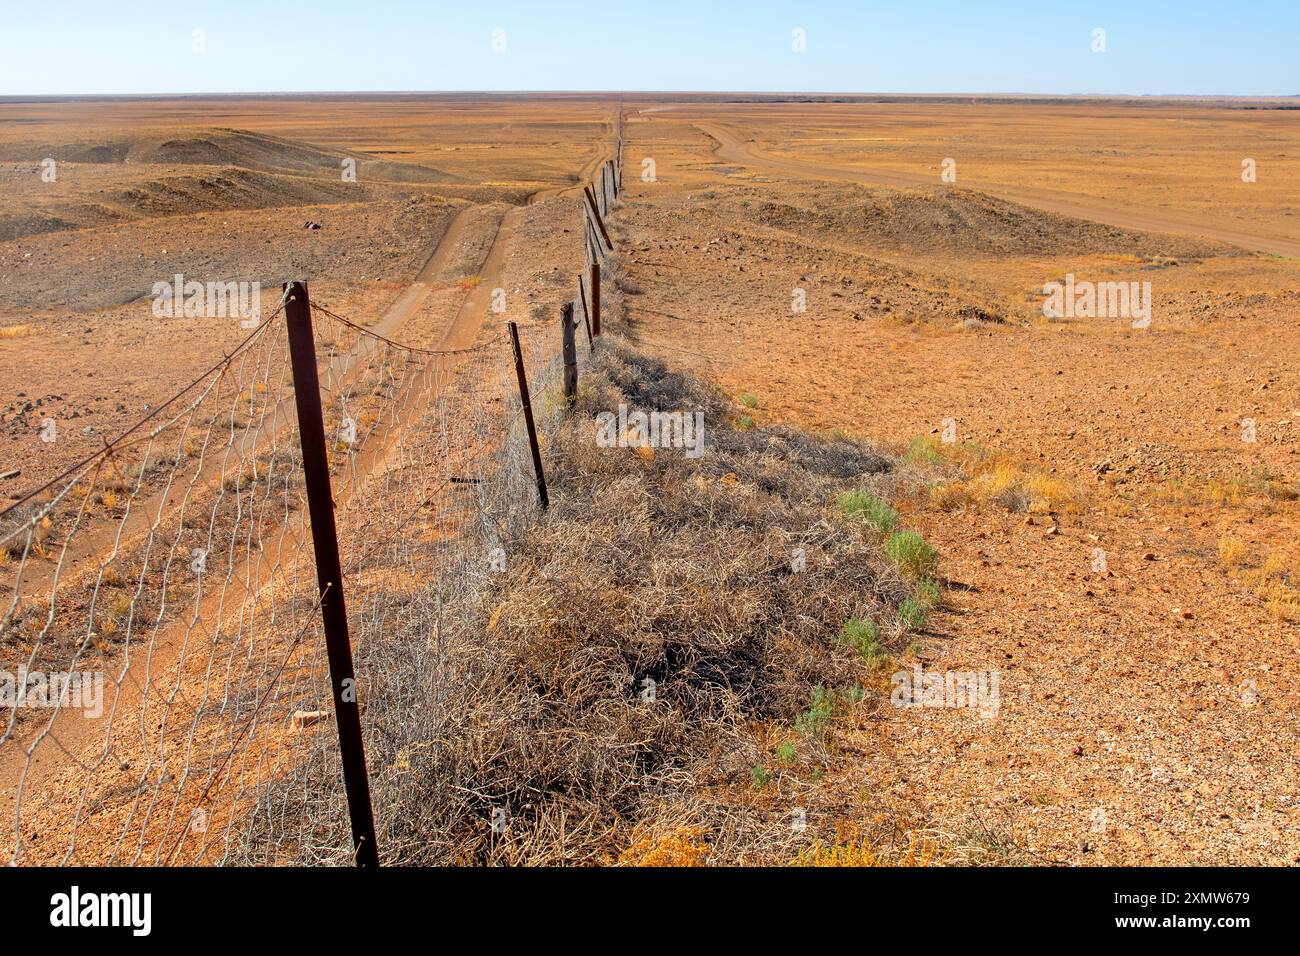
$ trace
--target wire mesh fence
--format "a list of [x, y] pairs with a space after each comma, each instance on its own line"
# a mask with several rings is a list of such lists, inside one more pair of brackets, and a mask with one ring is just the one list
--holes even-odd
[[[140, 865], [348, 863], [353, 857], [335, 721], [336, 703], [324, 638], [284, 300], [233, 352], [106, 446], [0, 512], [0, 689], [8, 706], [0, 710], [0, 855], [13, 865]], [[511, 342], [502, 334], [458, 352], [418, 349], [379, 335], [322, 305], [313, 306], [311, 328], [360, 712], [381, 837], [404, 839], [385, 816], [385, 796], [437, 728], [421, 718], [450, 690], [439, 663], [489, 576], [504, 567], [508, 545], [537, 513], [538, 493]], [[519, 346], [543, 447], [562, 400], [563, 361], [558, 321], [520, 330]]]

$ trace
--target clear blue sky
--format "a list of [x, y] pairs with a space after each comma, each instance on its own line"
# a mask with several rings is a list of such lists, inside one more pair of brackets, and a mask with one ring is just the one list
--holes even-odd
[[[0, 95], [28, 94], [390, 90], [646, 90], [896, 92], [979, 92], [1284, 95], [1300, 94], [1300, 0], [1035, 2], [963, 0], [892, 0], [888, 2], [735, 2], [666, 0], [561, 2], [286, 0], [199, 2], [148, 0], [4, 0], [0, 20]], [[1106, 30], [1106, 53], [1091, 52], [1093, 28]], [[792, 30], [806, 30], [806, 53], [792, 52]], [[192, 50], [195, 29], [206, 30], [206, 53]], [[495, 29], [505, 30], [505, 52], [492, 51]]]

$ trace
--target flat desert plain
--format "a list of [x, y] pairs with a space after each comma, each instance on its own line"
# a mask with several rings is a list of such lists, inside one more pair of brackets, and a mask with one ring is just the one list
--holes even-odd
[[[545, 324], [569, 288], [582, 245], [577, 189], [606, 154], [622, 110], [624, 194], [610, 224], [624, 274], [621, 331], [668, 362], [715, 382], [757, 426], [781, 424], [856, 435], [905, 451], [914, 479], [900, 510], [940, 550], [944, 598], [899, 667], [1000, 674], [998, 712], [919, 707], [873, 709], [840, 742], [842, 761], [814, 785], [837, 798], [847, 818], [896, 813], [959, 862], [1284, 864], [1300, 861], [1300, 677], [1299, 394], [1291, 360], [1300, 346], [1300, 130], [1293, 102], [904, 99], [874, 102], [631, 96], [410, 96], [0, 102], [0, 471], [6, 496], [42, 483], [211, 365], [243, 335], [238, 320], [156, 316], [151, 288], [177, 274], [199, 280], [310, 281], [314, 300], [413, 345], [464, 345], [500, 330], [487, 293], [508, 289], [508, 319]], [[1047, 316], [1049, 291], [1118, 285], [1132, 296]], [[39, 439], [44, 419], [58, 422], [60, 441]]]

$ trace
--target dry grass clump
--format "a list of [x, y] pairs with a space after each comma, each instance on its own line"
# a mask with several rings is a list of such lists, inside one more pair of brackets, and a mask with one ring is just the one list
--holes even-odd
[[605, 281], [620, 293], [627, 295], [639, 295], [643, 293], [643, 289], [629, 274], [621, 257], [611, 256], [605, 261], [602, 271]]
[[975, 444], [943, 444], [924, 437], [914, 440], [907, 453], [906, 459], [914, 464], [931, 466], [951, 473], [928, 487], [928, 501], [931, 506], [944, 511], [978, 510], [995, 506], [1013, 512], [1046, 513], [1079, 513], [1083, 510], [1084, 496], [1081, 488], [1074, 483], [1029, 469], [1007, 455], [990, 452]]
[[1261, 556], [1253, 551], [1247, 543], [1233, 536], [1224, 536], [1218, 543], [1219, 561], [1231, 578], [1254, 593], [1264, 604], [1275, 619], [1286, 621], [1300, 621], [1300, 562], [1293, 556], [1271, 551]]
[[9, 340], [28, 336], [32, 333], [33, 327], [29, 324], [17, 324], [0, 327], [0, 340]]
[[703, 828], [696, 826], [675, 829], [654, 837], [644, 837], [634, 843], [621, 854], [618, 862], [622, 865], [649, 867], [697, 867], [706, 865], [710, 846], [704, 841]]
[[[831, 513], [836, 495], [869, 479], [883, 493], [892, 464], [869, 447], [844, 439], [821, 441], [784, 429], [735, 430], [726, 398], [607, 338], [583, 379], [575, 408], [548, 426], [545, 447], [551, 510], [515, 538], [500, 541], [509, 557], [506, 572], [493, 574], [484, 565], [455, 569], [476, 582], [465, 606], [438, 604], [436, 620], [418, 607], [383, 630], [387, 639], [358, 648], [359, 669], [370, 686], [365, 721], [381, 852], [390, 864], [786, 863], [818, 837], [817, 828], [792, 832], [786, 807], [769, 807], [752, 791], [751, 772], [765, 759], [755, 728], [774, 725], [797, 728], [802, 752], [824, 757], [824, 726], [809, 723], [857, 699], [870, 669], [858, 651], [837, 639], [846, 620], [891, 618], [912, 587], [881, 555], [878, 534]], [[662, 446], [653, 457], [596, 443], [596, 415], [630, 409], [704, 412], [704, 453], [696, 459]], [[302, 811], [322, 828], [313, 858], [339, 860], [347, 844], [339, 795], [302, 786]]]
[[1162, 503], [1185, 506], [1233, 507], [1250, 504], [1261, 504], [1266, 507], [1300, 498], [1300, 489], [1265, 473], [1258, 473], [1247, 477], [1231, 478], [1215, 478], [1193, 481], [1171, 481], [1157, 488], [1156, 499]]
[[937, 833], [933, 835], [944, 848], [945, 862], [950, 865], [969, 866], [1027, 866], [1048, 862], [1021, 847], [1010, 831], [1002, 826], [975, 819], [962, 826], [956, 833]]
[[1249, 559], [1249, 550], [1247, 545], [1239, 539], [1231, 536], [1226, 536], [1220, 539], [1218, 546], [1219, 562], [1228, 569], [1239, 567], [1247, 563]]
[[790, 863], [797, 867], [837, 868], [848, 867], [925, 867], [943, 865], [947, 862], [947, 855], [936, 835], [920, 832], [902, 822], [878, 814], [864, 822], [853, 820], [843, 820], [836, 823], [833, 837], [825, 840], [818, 838], [798, 853]]

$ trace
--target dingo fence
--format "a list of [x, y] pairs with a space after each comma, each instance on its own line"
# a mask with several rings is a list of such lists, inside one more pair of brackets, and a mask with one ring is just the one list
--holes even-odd
[[[447, 690], [439, 652], [546, 496], [540, 448], [575, 382], [574, 327], [582, 321], [590, 353], [599, 334], [599, 260], [612, 249], [599, 206], [587, 191], [583, 211], [588, 260], [577, 302], [559, 310], [562, 326], [516, 327], [467, 349], [440, 351], [404, 346], [311, 301], [304, 283], [287, 283], [279, 306], [227, 356], [117, 437], [0, 511], [0, 725], [0, 856], [15, 865], [157, 865], [379, 862], [386, 830], [376, 831], [370, 780], [396, 778], [422, 742], [403, 716]], [[382, 679], [396, 640], [421, 659], [421, 683]], [[606, 163], [596, 187], [606, 212], [619, 191], [616, 166]]]

